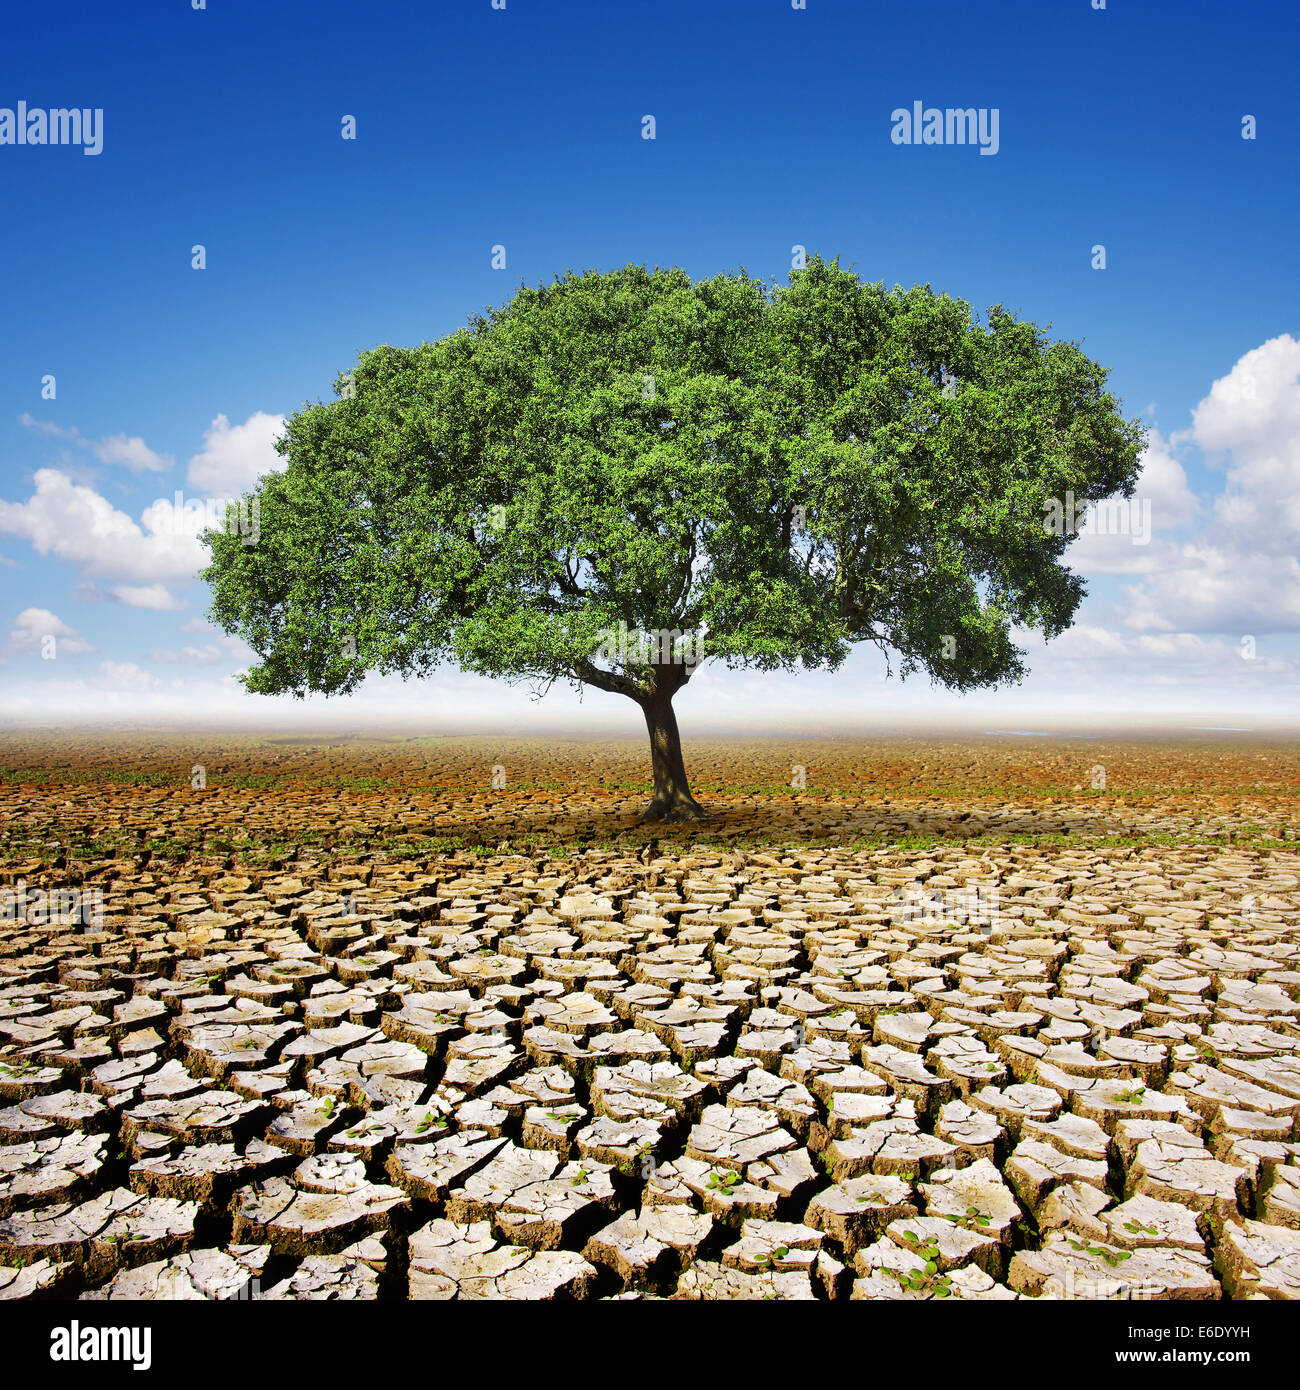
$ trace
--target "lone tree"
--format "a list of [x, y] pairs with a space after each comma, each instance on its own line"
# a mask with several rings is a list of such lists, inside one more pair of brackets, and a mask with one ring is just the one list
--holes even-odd
[[644, 820], [703, 817], [689, 790], [672, 700], [704, 658], [765, 670], [840, 666], [853, 642], [868, 641], [957, 691], [999, 684], [1025, 671], [1010, 629], [1065, 630], [1086, 589], [1061, 562], [1071, 531], [1043, 520], [1068, 490], [1079, 504], [1133, 491], [1143, 433], [1105, 389], [1106, 369], [996, 306], [981, 323], [965, 303], [923, 287], [887, 289], [816, 258], [779, 288], [739, 273], [693, 283], [681, 269], [571, 273], [545, 287], [528, 288], [436, 343], [372, 349], [335, 382], [336, 401], [304, 405], [276, 445], [288, 466], [259, 481], [260, 543], [250, 547], [232, 527], [207, 531], [214, 621], [247, 640], [260, 659], [241, 679], [255, 693], [349, 692], [369, 670], [426, 676], [439, 663], [548, 688], [557, 678], [626, 696], [642, 708], [650, 737], [654, 792]]

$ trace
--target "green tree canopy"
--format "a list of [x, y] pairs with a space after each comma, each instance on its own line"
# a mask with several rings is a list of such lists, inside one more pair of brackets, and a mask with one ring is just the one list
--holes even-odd
[[981, 322], [966, 303], [930, 290], [867, 284], [837, 263], [814, 259], [779, 288], [740, 273], [694, 282], [680, 269], [575, 273], [516, 295], [438, 342], [369, 350], [335, 384], [337, 400], [306, 405], [289, 420], [278, 447], [288, 466], [259, 482], [260, 540], [251, 546], [233, 528], [207, 531], [214, 621], [246, 640], [260, 658], [241, 679], [252, 692], [349, 692], [370, 670], [422, 677], [442, 662], [492, 677], [583, 683], [636, 700], [650, 732], [655, 791], [647, 819], [702, 815], [689, 790], [671, 701], [704, 659], [766, 670], [839, 666], [854, 642], [867, 641], [958, 691], [1018, 679], [1024, 670], [1013, 628], [1057, 635], [1071, 623], [1085, 586], [1061, 561], [1071, 535], [1043, 525], [1047, 505], [1071, 491], [1079, 502], [1132, 494], [1143, 433], [1105, 389], [1106, 369], [997, 306]]

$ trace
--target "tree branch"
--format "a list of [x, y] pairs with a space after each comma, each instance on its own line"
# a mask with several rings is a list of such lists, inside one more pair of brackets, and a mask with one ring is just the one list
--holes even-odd
[[584, 683], [608, 692], [622, 694], [641, 703], [649, 693], [630, 677], [618, 673], [603, 671], [588, 660], [582, 660], [574, 663], [572, 669], [575, 676]]

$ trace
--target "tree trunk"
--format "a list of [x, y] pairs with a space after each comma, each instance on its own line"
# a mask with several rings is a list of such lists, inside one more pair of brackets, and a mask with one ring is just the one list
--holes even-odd
[[685, 821], [709, 818], [709, 813], [694, 800], [690, 793], [681, 750], [679, 730], [672, 706], [672, 692], [652, 695], [642, 703], [650, 739], [654, 785], [654, 796], [641, 817], [642, 821]]

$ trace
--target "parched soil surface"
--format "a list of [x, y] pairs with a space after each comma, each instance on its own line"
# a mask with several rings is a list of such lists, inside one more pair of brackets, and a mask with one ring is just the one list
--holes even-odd
[[397, 739], [387, 742], [124, 736], [0, 743], [0, 1298], [741, 1299], [1291, 1298], [1300, 1295], [1300, 861], [1295, 826], [1300, 760], [1295, 744], [1087, 740], [712, 741], [687, 747], [695, 791], [718, 818], [690, 826], [637, 826], [649, 785], [640, 743]]

